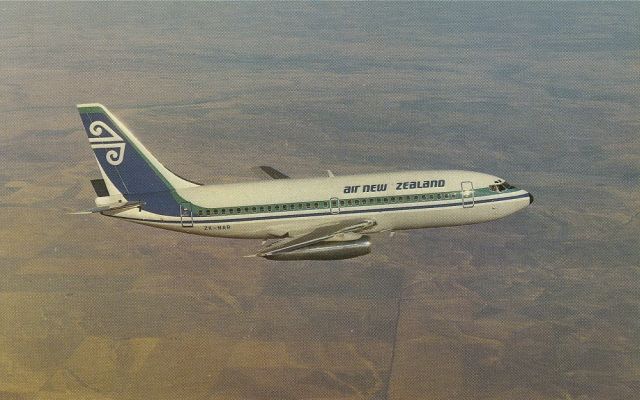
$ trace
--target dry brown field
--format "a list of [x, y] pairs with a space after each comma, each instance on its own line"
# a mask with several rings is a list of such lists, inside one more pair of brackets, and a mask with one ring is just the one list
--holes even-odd
[[[640, 6], [636, 3], [322, 4], [0, 3], [0, 399], [347, 399], [608, 400], [637, 398], [640, 391], [640, 39]], [[92, 207], [94, 194], [88, 181], [99, 174], [74, 105], [85, 102], [101, 102], [118, 114], [156, 156], [176, 173], [208, 184], [252, 180], [251, 166], [272, 165], [295, 177], [319, 176], [328, 168], [339, 174], [406, 169], [470, 169], [497, 174], [535, 194], [534, 205], [506, 219], [481, 225], [406, 232], [374, 238], [373, 254], [352, 260], [331, 262], [275, 262], [241, 257], [259, 248], [260, 242], [204, 238], [152, 229], [100, 216], [71, 216], [66, 213]]]

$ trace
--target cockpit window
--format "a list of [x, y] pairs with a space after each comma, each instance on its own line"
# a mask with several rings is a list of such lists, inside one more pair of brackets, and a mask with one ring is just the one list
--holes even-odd
[[489, 188], [491, 191], [500, 193], [510, 189], [515, 189], [515, 187], [507, 182], [503, 182], [503, 183], [495, 185], [490, 185]]

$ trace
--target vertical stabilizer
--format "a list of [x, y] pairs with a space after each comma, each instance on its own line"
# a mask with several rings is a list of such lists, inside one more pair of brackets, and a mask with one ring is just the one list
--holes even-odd
[[94, 152], [107, 188], [111, 195], [126, 195], [171, 191], [178, 188], [194, 187], [199, 185], [175, 175], [160, 163], [129, 130], [129, 129], [101, 104], [81, 104], [77, 106], [91, 146]]

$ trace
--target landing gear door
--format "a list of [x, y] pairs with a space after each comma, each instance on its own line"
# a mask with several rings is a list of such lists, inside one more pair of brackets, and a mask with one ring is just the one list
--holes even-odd
[[180, 219], [182, 227], [193, 227], [193, 215], [192, 204], [188, 202], [184, 202], [180, 204]]
[[475, 203], [474, 194], [474, 190], [472, 182], [468, 181], [462, 181], [461, 184], [461, 195], [463, 208], [472, 208]]

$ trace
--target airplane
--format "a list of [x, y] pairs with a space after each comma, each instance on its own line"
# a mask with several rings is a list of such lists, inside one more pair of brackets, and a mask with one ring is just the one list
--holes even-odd
[[334, 176], [331, 172], [325, 177], [293, 179], [272, 167], [259, 167], [272, 179], [245, 183], [204, 185], [182, 178], [163, 166], [116, 116], [100, 103], [76, 105], [103, 178], [91, 181], [97, 196], [95, 200], [96, 207], [79, 213], [95, 213], [153, 227], [206, 236], [245, 239], [262, 239], [264, 247], [249, 256], [275, 260], [333, 260], [353, 258], [371, 253], [370, 234], [422, 228], [443, 227], [480, 223], [505, 217], [528, 206], [534, 199], [530, 193], [512, 185], [501, 178], [484, 173], [460, 170], [429, 170]]

